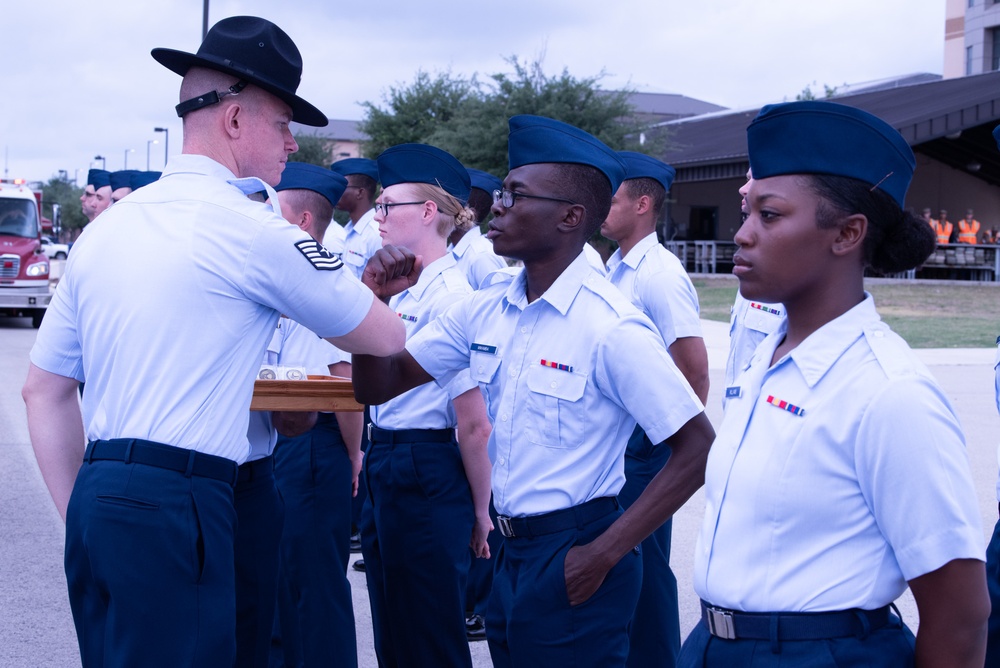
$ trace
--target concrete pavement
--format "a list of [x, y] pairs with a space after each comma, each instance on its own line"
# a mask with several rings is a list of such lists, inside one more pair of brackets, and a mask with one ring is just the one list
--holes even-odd
[[[80, 664], [69, 610], [62, 567], [63, 527], [41, 479], [29, 443], [20, 391], [28, 366], [28, 352], [36, 336], [27, 319], [0, 319], [0, 416], [0, 639], [0, 667], [21, 666], [64, 668]], [[997, 478], [996, 446], [1000, 440], [1000, 422], [993, 399], [993, 349], [947, 350], [918, 350], [918, 356], [931, 368], [958, 412], [967, 435], [969, 455], [983, 520], [984, 536], [988, 537], [997, 518], [997, 504], [994, 490]], [[694, 548], [704, 506], [703, 494], [699, 492], [674, 518], [672, 564], [679, 580], [682, 632], [685, 636], [698, 620], [698, 602], [691, 586]], [[723, 373], [728, 346], [728, 324], [702, 321], [709, 354], [712, 386], [707, 412], [714, 425], [720, 424]], [[363, 574], [349, 570], [355, 604], [360, 665], [365, 668], [377, 665], [371, 647], [371, 625]], [[898, 602], [906, 622], [915, 627], [918, 621], [912, 599], [908, 593]], [[485, 642], [471, 644], [476, 668], [491, 665]]]

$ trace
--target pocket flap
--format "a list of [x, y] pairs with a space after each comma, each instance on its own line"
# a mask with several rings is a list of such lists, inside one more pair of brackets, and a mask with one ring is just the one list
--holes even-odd
[[531, 367], [528, 374], [527, 385], [530, 391], [568, 401], [577, 401], [583, 396], [587, 381], [587, 376], [580, 374], [539, 365]]

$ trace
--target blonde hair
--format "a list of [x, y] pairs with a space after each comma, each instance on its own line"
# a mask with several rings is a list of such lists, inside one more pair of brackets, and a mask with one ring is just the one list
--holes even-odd
[[454, 228], [465, 232], [475, 221], [475, 212], [455, 197], [437, 185], [425, 183], [410, 183], [409, 185], [416, 199], [427, 201], [432, 201], [436, 204], [440, 217], [437, 233], [446, 239]]

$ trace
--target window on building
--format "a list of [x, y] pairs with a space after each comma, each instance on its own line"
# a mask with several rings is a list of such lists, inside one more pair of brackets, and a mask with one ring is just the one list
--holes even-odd
[[970, 8], [974, 7], [975, 1], [976, 0], [968, 0], [968, 2], [967, 7]]
[[968, 46], [966, 49], [965, 75], [968, 76], [973, 74], [972, 68], [973, 62], [972, 47]]
[[990, 60], [990, 71], [995, 71], [1000, 70], [1000, 28], [992, 28], [990, 32], [991, 55]]

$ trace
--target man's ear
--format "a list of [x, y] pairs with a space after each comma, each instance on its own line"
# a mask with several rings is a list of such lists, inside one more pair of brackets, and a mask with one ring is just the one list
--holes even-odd
[[562, 218], [557, 225], [558, 230], [566, 232], [570, 232], [578, 229], [582, 226], [586, 216], [586, 208], [581, 204], [573, 204], [568, 206]]
[[297, 226], [304, 231], [309, 232], [313, 219], [312, 213], [308, 210], [303, 210], [300, 214], [296, 223]]
[[647, 195], [641, 195], [637, 200], [635, 204], [635, 209], [637, 214], [641, 215], [646, 213], [650, 210], [652, 205], [651, 198]]
[[242, 129], [241, 124], [244, 113], [239, 103], [234, 102], [229, 104], [224, 110], [223, 115], [223, 121], [225, 129], [230, 138], [235, 139], [239, 138]]
[[867, 217], [862, 214], [854, 214], [846, 218], [841, 222], [838, 235], [835, 237], [832, 248], [835, 255], [846, 255], [856, 251], [860, 251], [866, 235], [868, 222]]

